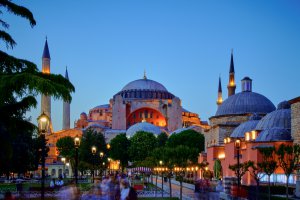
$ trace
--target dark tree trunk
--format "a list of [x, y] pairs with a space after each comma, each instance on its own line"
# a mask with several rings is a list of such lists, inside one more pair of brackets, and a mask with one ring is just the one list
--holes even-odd
[[157, 184], [158, 176], [158, 172], [156, 175], [156, 185], [155, 194], [155, 198], [157, 195]]
[[169, 182], [170, 194], [170, 198], [172, 198], [172, 187], [171, 180], [171, 176], [169, 176]]
[[257, 183], [256, 187], [256, 200], [259, 200], [259, 180], [255, 182]]
[[180, 182], [180, 200], [182, 200], [182, 179]]
[[271, 196], [270, 187], [270, 175], [268, 175], [268, 199], [271, 200]]
[[286, 199], [288, 200], [288, 194], [289, 196], [288, 191], [288, 180], [290, 175], [287, 175], [286, 186]]

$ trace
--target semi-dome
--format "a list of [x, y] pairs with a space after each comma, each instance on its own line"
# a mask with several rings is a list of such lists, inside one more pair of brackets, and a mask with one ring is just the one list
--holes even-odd
[[122, 90], [121, 91], [138, 90], [151, 90], [162, 91], [166, 91], [167, 93], [167, 89], [160, 83], [156, 82], [156, 81], [144, 78], [145, 79], [139, 79], [131, 82], [124, 86]]
[[133, 125], [130, 127], [129, 128], [126, 132], [126, 136], [130, 138], [131, 137], [137, 132], [141, 131], [153, 133], [156, 137], [157, 136], [162, 132], [160, 128], [152, 124], [145, 122], [140, 122], [142, 123], [137, 123]]
[[275, 110], [275, 106], [274, 105], [269, 99], [262, 95], [254, 92], [241, 92], [236, 94], [229, 97], [218, 107], [216, 114], [216, 116], [230, 115], [243, 114], [253, 113], [262, 114], [266, 114], [271, 112]]
[[278, 107], [278, 109], [268, 114], [260, 120], [256, 127], [256, 130], [263, 130], [270, 129], [274, 127], [289, 129], [291, 129], [291, 109], [285, 109], [283, 108], [288, 108], [287, 106], [283, 106], [283, 104], [279, 104]]
[[256, 127], [259, 122], [260, 118], [261, 119], [259, 115], [255, 114], [249, 118], [249, 121], [247, 121], [241, 124], [237, 127], [234, 130], [230, 136], [230, 137], [235, 138], [244, 138], [246, 132], [251, 132], [249, 131], [255, 130]]
[[272, 127], [274, 128], [267, 129], [259, 133], [258, 137], [256, 139], [257, 142], [262, 142], [279, 141], [288, 141], [292, 139], [291, 136], [291, 131], [288, 129], [277, 127]]

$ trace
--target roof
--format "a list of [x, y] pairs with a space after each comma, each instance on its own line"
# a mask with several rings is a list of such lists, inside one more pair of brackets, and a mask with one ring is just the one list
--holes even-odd
[[137, 123], [133, 125], [126, 131], [126, 135], [127, 137], [131, 137], [137, 132], [141, 131], [148, 132], [152, 133], [157, 136], [158, 135], [162, 132], [160, 128], [152, 124], [145, 122], [139, 122], [141, 123]]
[[275, 106], [274, 105], [269, 99], [262, 95], [254, 92], [241, 92], [227, 98], [218, 108], [215, 116], [231, 115], [242, 114], [254, 113], [261, 114], [266, 114], [275, 110]]
[[291, 138], [291, 133], [290, 129], [281, 128], [277, 127], [272, 127], [272, 128], [265, 130], [259, 133], [258, 137], [256, 139], [257, 142], [262, 142], [279, 141], [289, 141], [293, 138]]
[[282, 109], [282, 105], [280, 104], [279, 103], [278, 109], [268, 114], [260, 120], [256, 127], [256, 130], [264, 130], [269, 129], [275, 127], [289, 129], [291, 129], [291, 109]]
[[297, 97], [288, 101], [290, 102], [288, 103], [293, 104], [299, 102], [300, 102], [300, 96], [298, 97]]
[[219, 83], [218, 88], [218, 92], [221, 92], [222, 93], [221, 78], [222, 77], [219, 77]]
[[48, 46], [47, 39], [46, 40], [44, 47], [42, 58], [46, 58], [50, 59], [50, 54]]
[[105, 109], [110, 108], [110, 104], [102, 104], [104, 105], [100, 105], [93, 108], [94, 109], [103, 108], [107, 108]]
[[230, 65], [230, 69], [229, 73], [234, 73], [235, 72], [234, 67], [233, 54], [232, 52], [231, 54], [231, 58]]
[[166, 91], [167, 93], [167, 90], [162, 84], [152, 80], [148, 79], [140, 79], [133, 81], [129, 83], [123, 87], [122, 91], [135, 90], [151, 90], [162, 91]]
[[249, 131], [255, 130], [257, 123], [258, 125], [259, 120], [252, 120], [245, 122], [241, 124], [236, 128], [234, 130], [230, 136], [230, 137], [235, 138], [244, 138], [246, 132], [251, 132]]

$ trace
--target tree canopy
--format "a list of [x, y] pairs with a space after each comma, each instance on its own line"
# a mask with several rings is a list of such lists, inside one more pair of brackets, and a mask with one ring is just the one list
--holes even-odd
[[[75, 91], [74, 86], [66, 79], [62, 75], [44, 74], [38, 70], [37, 66], [33, 63], [24, 59], [19, 59], [4, 52], [3, 46], [0, 46], [0, 91], [4, 91], [0, 96], [0, 151], [2, 152], [0, 158], [0, 171], [6, 171], [6, 173], [13, 169], [10, 167], [14, 158], [23, 157], [25, 151], [35, 147], [32, 143], [32, 136], [36, 128], [25, 115], [27, 111], [36, 106], [37, 102], [36, 98], [38, 94], [46, 94], [57, 99], [62, 99], [67, 101], [71, 101], [71, 93]], [[27, 20], [33, 28], [36, 24], [36, 23], [32, 13], [27, 8], [18, 5], [9, 0], [0, 0], [0, 17], [5, 12], [18, 16]], [[0, 18], [0, 25], [2, 28], [0, 31], [0, 41], [4, 42], [6, 49], [13, 49], [17, 42], [13, 38], [7, 31], [9, 27], [9, 23]], [[24, 163], [22, 170], [29, 170], [31, 165], [26, 167], [25, 161]], [[28, 136], [19, 138], [24, 133]], [[15, 142], [18, 137], [18, 146]], [[24, 150], [19, 149], [21, 146]]]
[[186, 130], [179, 133], [173, 134], [170, 136], [167, 142], [167, 146], [173, 148], [177, 146], [182, 145], [197, 149], [198, 154], [204, 150], [204, 135], [193, 130]]
[[130, 160], [135, 162], [136, 161], [141, 161], [143, 160], [150, 155], [151, 151], [157, 147], [157, 139], [152, 133], [140, 131], [141, 132], [137, 132], [134, 136], [130, 138], [130, 142], [131, 144], [129, 148], [129, 152]]
[[130, 142], [126, 136], [126, 134], [124, 133], [119, 135], [118, 135], [110, 141], [111, 149], [110, 147], [109, 155], [112, 159], [116, 160], [120, 160], [120, 161], [122, 168], [122, 169], [127, 166], [129, 159], [129, 150]]

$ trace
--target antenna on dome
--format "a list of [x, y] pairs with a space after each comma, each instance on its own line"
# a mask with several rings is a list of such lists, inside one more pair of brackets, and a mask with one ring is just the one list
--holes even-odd
[[143, 79], [147, 79], [146, 72], [146, 70], [144, 70], [144, 74]]

